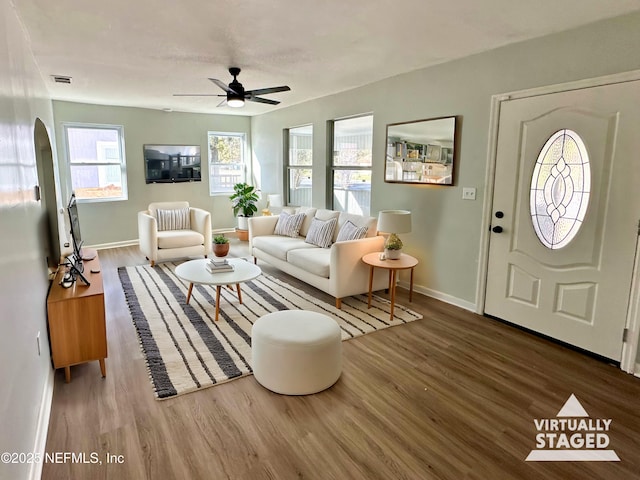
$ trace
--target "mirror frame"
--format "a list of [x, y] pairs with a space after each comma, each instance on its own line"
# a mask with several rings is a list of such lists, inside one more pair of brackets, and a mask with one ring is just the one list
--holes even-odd
[[[455, 174], [459, 148], [458, 136], [459, 132], [459, 116], [445, 116], [432, 118], [387, 124], [384, 159], [385, 164], [384, 171], [384, 182], [391, 183], [422, 185], [454, 186]], [[423, 144], [406, 140], [402, 143], [390, 141], [390, 138], [402, 138], [396, 135], [389, 136], [390, 129], [396, 126], [400, 126], [424, 123], [428, 130], [428, 123], [441, 120], [453, 120], [453, 130], [451, 138], [451, 147], [438, 144]], [[405, 173], [413, 173], [415, 177], [420, 177], [419, 168], [404, 169], [407, 163], [416, 164], [415, 168], [423, 165], [422, 169], [424, 173], [424, 164], [433, 164], [438, 170], [442, 169], [444, 174], [438, 179], [438, 175], [431, 175], [432, 179], [424, 181], [419, 179], [405, 179]], [[402, 179], [387, 179], [390, 153], [391, 151], [394, 159], [402, 157], [401, 171]], [[409, 145], [424, 147], [421, 149], [411, 149], [410, 152], [405, 151], [407, 143]], [[444, 163], [440, 161], [444, 150], [448, 156]], [[407, 162], [406, 158], [413, 158], [415, 154], [416, 162]], [[397, 165], [394, 175], [398, 174]], [[445, 167], [450, 163], [450, 168]], [[393, 163], [399, 163], [396, 159]], [[441, 169], [438, 164], [443, 166]]]

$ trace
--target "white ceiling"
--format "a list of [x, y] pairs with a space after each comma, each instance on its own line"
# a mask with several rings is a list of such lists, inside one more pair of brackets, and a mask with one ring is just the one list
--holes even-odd
[[[640, 0], [333, 0], [315, 1], [293, 0], [12, 0], [31, 40], [32, 49], [52, 98], [80, 102], [193, 112], [254, 115], [357, 87], [385, 78], [512, 43], [575, 27], [640, 9]], [[228, 83], [232, 80], [227, 70], [231, 65], [243, 68], [238, 80], [248, 89], [289, 85], [293, 91], [265, 96], [283, 102], [277, 107], [248, 102], [243, 109], [215, 108], [221, 100], [215, 97], [173, 97], [173, 93], [223, 93], [206, 78], [213, 77]], [[66, 75], [74, 77], [71, 85], [54, 84], [49, 75]]]

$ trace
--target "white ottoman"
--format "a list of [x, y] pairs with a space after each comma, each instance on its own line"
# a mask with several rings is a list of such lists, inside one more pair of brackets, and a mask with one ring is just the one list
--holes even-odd
[[254, 376], [259, 383], [273, 392], [290, 395], [304, 395], [319, 392], [332, 386], [340, 377], [342, 364], [342, 345], [340, 328], [334, 320], [324, 314], [303, 310], [287, 310], [267, 314], [257, 320], [252, 327], [251, 337], [252, 341], [252, 365]]

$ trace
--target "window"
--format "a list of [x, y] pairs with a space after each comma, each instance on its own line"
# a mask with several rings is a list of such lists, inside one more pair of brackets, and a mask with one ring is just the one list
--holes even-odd
[[590, 167], [588, 153], [580, 136], [572, 130], [564, 129], [554, 133], [546, 142], [538, 156], [532, 177], [530, 193], [530, 213], [535, 232], [541, 242], [549, 249], [559, 249], [569, 244], [579, 231], [587, 211], [590, 193]]
[[332, 186], [332, 209], [357, 214], [370, 215], [372, 152], [373, 124], [373, 115], [369, 115], [333, 121], [333, 156], [331, 169], [333, 181]]
[[308, 206], [312, 205], [312, 181], [313, 125], [299, 127], [288, 129], [288, 152], [286, 170], [287, 168], [287, 204], [292, 205], [297, 205]]
[[74, 124], [64, 124], [65, 139], [70, 170], [72, 188], [78, 201], [93, 201], [126, 200], [128, 196], [126, 177], [126, 163], [124, 151], [123, 126]]
[[209, 173], [210, 195], [219, 194], [233, 194], [233, 185], [246, 181], [245, 148], [245, 133], [230, 133], [208, 132], [209, 158]]

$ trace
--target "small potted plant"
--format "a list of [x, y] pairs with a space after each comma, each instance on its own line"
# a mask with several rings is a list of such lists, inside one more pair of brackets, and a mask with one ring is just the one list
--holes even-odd
[[259, 199], [256, 188], [246, 183], [238, 183], [234, 185], [234, 193], [229, 197], [232, 202], [232, 206], [234, 214], [238, 219], [238, 229], [243, 230], [248, 230], [247, 218], [253, 216], [253, 214], [257, 212], [257, 203]]
[[384, 248], [385, 248], [384, 252], [387, 259], [399, 259], [401, 255], [403, 244], [399, 237], [395, 234], [391, 234], [385, 243]]
[[229, 239], [223, 235], [220, 234], [213, 237], [213, 252], [216, 257], [223, 257], [227, 255], [230, 247], [229, 243]]

